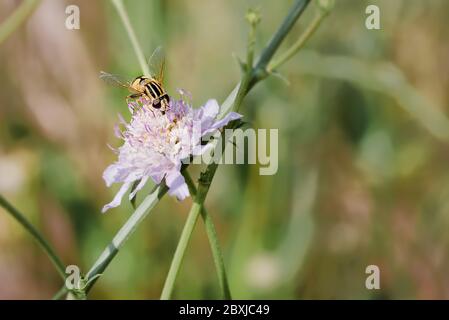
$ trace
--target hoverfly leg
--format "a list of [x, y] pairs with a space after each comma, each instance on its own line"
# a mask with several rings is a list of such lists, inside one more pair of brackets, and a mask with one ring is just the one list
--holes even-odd
[[168, 108], [169, 110], [169, 97], [166, 93], [161, 96], [160, 96], [158, 100], [159, 100], [158, 107], [159, 108], [161, 109], [162, 114], [165, 114], [165, 112]]
[[130, 94], [132, 95], [128, 95], [127, 98], [131, 99], [136, 100], [141, 97], [141, 94]]
[[138, 102], [137, 100], [142, 96], [139, 94], [131, 94], [126, 97], [126, 101], [132, 112], [134, 112], [136, 108], [137, 106], [138, 108]]

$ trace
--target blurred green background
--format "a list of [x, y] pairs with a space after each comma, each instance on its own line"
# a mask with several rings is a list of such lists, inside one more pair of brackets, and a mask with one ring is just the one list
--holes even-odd
[[[289, 81], [289, 85], [273, 76], [253, 89], [241, 111], [254, 128], [279, 128], [279, 170], [275, 176], [259, 176], [257, 165], [221, 165], [206, 203], [218, 230], [233, 297], [271, 299], [360, 299], [449, 298], [449, 171], [449, 124], [447, 118], [449, 95], [449, 47], [448, 36], [449, 2], [442, 0], [387, 0], [380, 1], [336, 0], [335, 8], [303, 50], [280, 70]], [[120, 142], [112, 132], [119, 112], [129, 118], [124, 99], [127, 91], [107, 87], [97, 78], [100, 69], [132, 78], [142, 73], [121, 22], [109, 1], [44, 0], [30, 19], [0, 47], [0, 191], [46, 235], [66, 264], [77, 264], [86, 272], [133, 210], [128, 202], [102, 216], [101, 207], [112, 199], [118, 187], [106, 188], [101, 173], [116, 157], [106, 145], [118, 146]], [[249, 7], [259, 8], [263, 18], [257, 33], [257, 50], [264, 46], [286, 14], [293, 1], [151, 1], [135, 0], [124, 2], [143, 48], [148, 57], [156, 46], [163, 45], [167, 54], [165, 85], [170, 94], [181, 88], [191, 91], [195, 107], [213, 97], [222, 102], [241, 77], [232, 54], [245, 55], [247, 26], [243, 16]], [[181, 202], [166, 196], [123, 248], [93, 289], [90, 298], [121, 299], [158, 299], [192, 199]], [[4, 210], [0, 208], [0, 299], [49, 299], [62, 284], [49, 260], [32, 239]], [[219, 288], [203, 223], [199, 220], [176, 284], [175, 298], [220, 298]], [[81, 30], [65, 29], [65, 6], [76, 3], [81, 10]], [[376, 3], [381, 9], [381, 30], [365, 29], [365, 7]], [[381, 269], [381, 290], [365, 289], [365, 268], [373, 263]], [[315, 7], [311, 4], [279, 51], [294, 42], [314, 15]], [[0, 21], [4, 20], [20, 2], [4, 0], [0, 1]], [[197, 178], [200, 166], [188, 169]]]

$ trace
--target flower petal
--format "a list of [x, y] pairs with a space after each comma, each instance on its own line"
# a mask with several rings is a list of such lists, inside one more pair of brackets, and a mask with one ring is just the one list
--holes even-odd
[[131, 182], [127, 182], [123, 184], [117, 193], [112, 201], [108, 204], [103, 207], [102, 212], [103, 213], [104, 213], [111, 208], [113, 208], [119, 206], [121, 202], [123, 195], [128, 191], [131, 186]]
[[156, 166], [156, 164], [154, 165], [146, 171], [144, 175], [147, 176], [151, 177], [154, 183], [157, 184], [161, 183], [167, 171], [165, 162], [160, 161]]
[[201, 131], [202, 132], [210, 128], [210, 127], [213, 123], [219, 111], [219, 107], [218, 103], [215, 99], [211, 99], [207, 101], [205, 105], [196, 111], [195, 117], [196, 121], [198, 121], [200, 125]]
[[203, 113], [203, 117], [208, 117], [213, 118], [215, 119], [219, 111], [219, 107], [218, 102], [214, 99], [209, 99], [206, 103], [202, 108]]
[[166, 183], [169, 188], [168, 194], [172, 196], [176, 196], [179, 201], [183, 200], [190, 195], [187, 185], [184, 178], [180, 172], [176, 170], [171, 170], [173, 171], [168, 172], [165, 179]]
[[243, 117], [241, 114], [234, 112], [230, 112], [222, 119], [212, 124], [207, 130], [202, 133], [202, 137], [203, 136], [223, 127], [227, 125], [231, 121], [239, 119]]
[[129, 198], [130, 200], [134, 198], [138, 191], [140, 191], [144, 186], [148, 180], [149, 178], [148, 176], [144, 176], [140, 181], [138, 185], [135, 188], [129, 195]]
[[109, 165], [105, 170], [103, 174], [103, 179], [105, 180], [107, 188], [108, 187], [109, 187], [113, 184], [111, 183], [120, 182], [122, 181], [117, 181], [117, 177], [116, 179], [119, 170], [118, 166], [115, 164], [111, 164], [113, 165]]

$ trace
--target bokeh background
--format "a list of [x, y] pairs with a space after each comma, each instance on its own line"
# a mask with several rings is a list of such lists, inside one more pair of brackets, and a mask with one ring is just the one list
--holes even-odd
[[[246, 99], [242, 112], [254, 128], [279, 128], [279, 170], [275, 176], [259, 176], [257, 165], [220, 166], [206, 203], [217, 227], [234, 298], [276, 299], [378, 299], [411, 299], [449, 298], [449, 123], [447, 119], [449, 96], [449, 47], [448, 36], [449, 2], [444, 0], [336, 0], [336, 7], [302, 51], [280, 70], [290, 83], [272, 77], [256, 87]], [[124, 99], [126, 91], [105, 86], [97, 77], [101, 69], [133, 78], [141, 71], [120, 19], [109, 1], [44, 0], [25, 24], [0, 46], [0, 191], [45, 234], [66, 264], [77, 264], [86, 272], [133, 210], [128, 202], [102, 216], [101, 207], [112, 199], [118, 187], [105, 188], [101, 173], [116, 157], [106, 145], [120, 145], [112, 132], [119, 112], [129, 118]], [[167, 54], [165, 85], [171, 94], [179, 87], [191, 91], [196, 107], [213, 97], [222, 102], [241, 77], [232, 54], [244, 56], [247, 28], [244, 16], [249, 7], [259, 8], [263, 18], [257, 33], [257, 50], [265, 45], [285, 15], [292, 1], [151, 1], [136, 0], [124, 2], [143, 48], [148, 57], [156, 46], [163, 45]], [[123, 248], [93, 289], [90, 298], [121, 299], [158, 299], [191, 202], [165, 197]], [[48, 299], [62, 284], [51, 263], [28, 234], [6, 212], [0, 208], [0, 299]], [[203, 223], [199, 220], [176, 285], [175, 298], [220, 298], [219, 288]], [[65, 7], [71, 3], [81, 7], [81, 30], [65, 29]], [[365, 29], [365, 7], [376, 3], [381, 9], [381, 30]], [[373, 263], [381, 269], [381, 290], [365, 289], [365, 268]], [[314, 15], [315, 7], [311, 4], [280, 50], [294, 42]], [[0, 22], [5, 19], [21, 1], [0, 0]], [[200, 167], [191, 168], [191, 173], [197, 178]]]

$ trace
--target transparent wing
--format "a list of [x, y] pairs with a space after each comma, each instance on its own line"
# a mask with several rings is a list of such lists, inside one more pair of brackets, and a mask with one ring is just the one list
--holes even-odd
[[117, 87], [123, 87], [129, 89], [130, 89], [130, 81], [118, 75], [111, 74], [103, 71], [100, 71], [100, 75], [99, 76], [101, 80], [102, 80], [109, 85], [111, 85]]
[[149, 59], [148, 64], [151, 75], [153, 78], [162, 83], [164, 74], [165, 60], [165, 53], [162, 47], [160, 46], [155, 49], [155, 50]]

